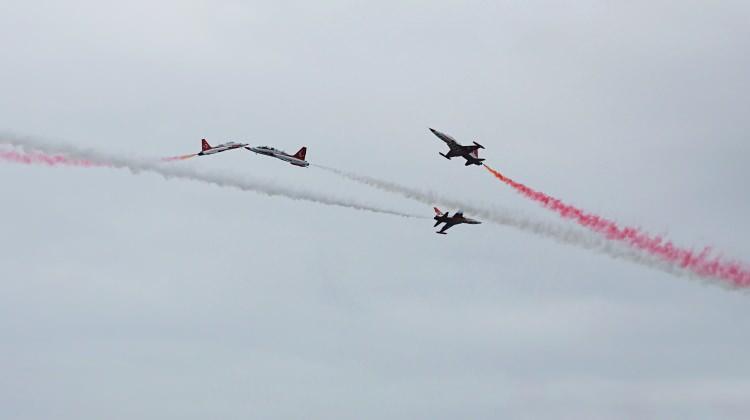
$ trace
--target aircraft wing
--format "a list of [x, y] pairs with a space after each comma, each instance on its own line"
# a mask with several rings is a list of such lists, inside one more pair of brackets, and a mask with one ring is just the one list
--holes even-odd
[[476, 145], [462, 145], [461, 147], [463, 151], [468, 153], [475, 157], [478, 157], [478, 151], [480, 147]]
[[453, 221], [449, 221], [445, 223], [445, 224], [441, 229], [441, 230], [436, 233], [442, 234], [446, 234], [445, 232], [456, 224], [457, 223], [451, 222]]

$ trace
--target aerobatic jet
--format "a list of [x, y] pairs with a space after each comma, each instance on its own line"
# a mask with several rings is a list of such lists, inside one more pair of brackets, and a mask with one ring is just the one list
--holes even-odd
[[248, 146], [248, 144], [244, 144], [233, 142], [224, 143], [217, 146], [212, 146], [205, 140], [207, 139], [202, 139], [202, 151], [196, 155], [201, 156], [208, 155]]
[[301, 167], [308, 167], [310, 163], [305, 160], [307, 148], [303, 146], [295, 155], [290, 155], [280, 150], [267, 146], [260, 146], [256, 147], [244, 147], [248, 150], [259, 154], [276, 158], [287, 162], [293, 165]]
[[474, 165], [482, 165], [482, 162], [486, 159], [479, 158], [478, 153], [479, 148], [483, 149], [485, 147], [476, 142], [472, 145], [460, 145], [452, 136], [430, 128], [430, 131], [448, 145], [450, 149], [447, 154], [440, 153], [440, 155], [449, 160], [454, 157], [462, 157], [466, 159], [465, 166]]
[[445, 223], [441, 230], [435, 233], [442, 234], [447, 234], [445, 231], [458, 224], [481, 224], [481, 222], [473, 219], [468, 218], [464, 216], [462, 211], [458, 211], [452, 216], [449, 215], [449, 212], [442, 213], [436, 206], [434, 209], [436, 215], [433, 220], [437, 220], [433, 227], [438, 227], [441, 223]]

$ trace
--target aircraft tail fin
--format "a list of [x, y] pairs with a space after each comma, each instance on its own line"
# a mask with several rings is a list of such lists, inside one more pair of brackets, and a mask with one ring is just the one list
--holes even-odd
[[293, 157], [294, 157], [301, 160], [305, 160], [307, 149], [306, 147], [302, 147]]
[[443, 213], [439, 208], [435, 207], [433, 207], [434, 210], [437, 216], [442, 216], [443, 214]]
[[465, 166], [468, 166], [473, 164], [476, 165], [481, 165], [482, 163], [485, 159], [479, 157], [478, 149], [477, 149], [473, 151], [466, 157], [466, 161]]
[[202, 150], [205, 151], [212, 148], [211, 147], [209, 143], [208, 143], [206, 139], [202, 139]]
[[465, 166], [474, 165], [482, 165], [482, 162], [486, 159], [479, 159], [475, 158], [475, 159], [466, 161]]

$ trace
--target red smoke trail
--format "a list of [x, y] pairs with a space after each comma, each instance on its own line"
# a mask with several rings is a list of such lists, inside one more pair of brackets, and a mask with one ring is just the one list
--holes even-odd
[[[49, 155], [39, 152], [30, 152], [0, 151], [0, 160], [24, 164], [41, 164], [51, 166], [65, 165], [66, 166], [91, 167], [105, 167], [109, 165], [84, 160], [71, 158], [61, 155]], [[187, 155], [163, 158], [162, 161], [170, 161], [185, 160], [197, 156], [197, 154]]]
[[86, 167], [106, 166], [97, 163], [79, 159], [74, 159], [59, 155], [49, 155], [38, 152], [27, 152], [21, 153], [14, 151], [0, 151], [0, 159], [11, 162], [25, 164], [41, 164], [51, 166], [56, 166], [60, 165]]
[[193, 157], [197, 156], [197, 154], [191, 154], [187, 155], [162, 158], [163, 161], [169, 161], [184, 160], [189, 159]]
[[691, 250], [680, 248], [658, 236], [653, 236], [631, 227], [620, 227], [614, 222], [598, 216], [586, 213], [578, 208], [564, 203], [557, 199], [532, 189], [507, 177], [486, 165], [483, 166], [498, 179], [515, 189], [519, 193], [541, 204], [545, 207], [556, 212], [564, 218], [575, 220], [581, 225], [603, 235], [608, 239], [622, 241], [670, 263], [675, 264], [700, 276], [718, 278], [728, 282], [735, 287], [750, 287], [750, 268], [737, 262], [722, 261], [720, 257], [710, 257], [711, 249], [707, 247], [702, 251], [697, 253]]

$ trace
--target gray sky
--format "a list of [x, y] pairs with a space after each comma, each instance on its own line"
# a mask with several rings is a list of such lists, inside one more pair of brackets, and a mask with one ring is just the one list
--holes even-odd
[[[430, 221], [407, 220], [115, 170], [30, 167], [0, 164], [3, 198], [0, 216], [0, 417], [12, 419], [398, 418], [741, 419], [750, 409], [748, 297], [492, 224], [455, 228], [446, 238], [434, 235]], [[592, 211], [669, 236], [686, 246], [712, 245], [730, 257], [750, 258], [748, 180], [750, 83], [750, 5], [740, 1], [541, 2], [420, 1], [234, 2], [27, 2], [0, 0], [0, 130], [45, 137], [115, 153], [163, 156], [197, 152], [200, 138], [270, 144], [292, 152], [306, 144], [309, 160], [508, 209], [543, 221], [556, 219], [478, 170], [439, 157], [445, 147], [426, 130], [436, 127], [466, 142], [479, 140], [490, 163], [516, 179]], [[431, 216], [431, 208], [345, 181], [313, 168], [301, 169], [238, 151], [181, 163], [205, 170], [230, 170], [289, 185]]]

